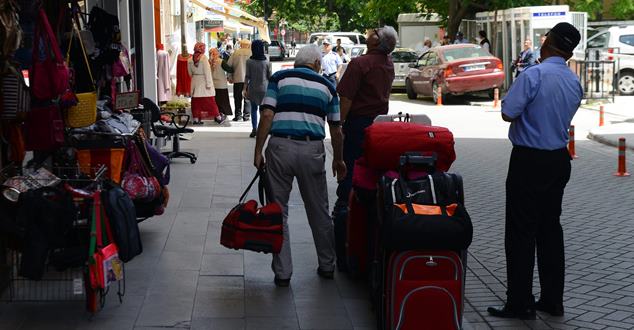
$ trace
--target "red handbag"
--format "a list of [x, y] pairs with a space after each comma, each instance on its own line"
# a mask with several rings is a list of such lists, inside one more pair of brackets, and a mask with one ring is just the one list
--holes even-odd
[[31, 111], [27, 114], [27, 119], [24, 126], [25, 148], [29, 151], [51, 151], [61, 147], [64, 143], [64, 123], [60, 111], [56, 105], [51, 105], [42, 107], [33, 107]]
[[[236, 249], [242, 249], [267, 253], [280, 253], [283, 242], [283, 222], [282, 209], [279, 203], [274, 202], [264, 205], [265, 193], [265, 170], [260, 170], [256, 175], [240, 198], [239, 203], [232, 209], [224, 220], [222, 226], [220, 243], [227, 248]], [[254, 183], [259, 177], [259, 192], [260, 202], [264, 207], [258, 207], [257, 201], [253, 200], [245, 201], [246, 196]]]
[[[93, 196], [93, 220], [91, 226], [91, 238], [89, 252], [89, 256], [90, 260], [89, 267], [91, 287], [94, 289], [104, 289], [108, 287], [110, 283], [122, 280], [124, 275], [123, 270], [123, 264], [118, 255], [118, 249], [114, 241], [109, 222], [101, 205], [100, 192], [96, 192]], [[108, 244], [104, 246], [103, 237], [103, 231], [104, 227], [106, 232]]]
[[142, 201], [154, 201], [161, 193], [161, 187], [157, 178], [151, 174], [143, 160], [137, 145], [131, 140], [128, 144], [126, 152], [127, 164], [127, 168], [124, 174], [121, 182], [121, 186], [130, 196], [131, 200]]
[[386, 171], [399, 169], [400, 156], [407, 152], [418, 152], [426, 155], [437, 154], [437, 159], [436, 168], [441, 171], [448, 171], [450, 167], [456, 158], [453, 135], [448, 129], [443, 127], [423, 125], [409, 122], [377, 122], [365, 129], [364, 154], [368, 167], [372, 169]]
[[37, 99], [42, 100], [51, 100], [57, 98], [69, 89], [69, 83], [70, 77], [68, 68], [61, 53], [58, 43], [43, 9], [39, 9], [39, 12], [35, 28], [32, 56], [32, 66], [29, 75], [31, 86], [30, 86], [32, 95]]

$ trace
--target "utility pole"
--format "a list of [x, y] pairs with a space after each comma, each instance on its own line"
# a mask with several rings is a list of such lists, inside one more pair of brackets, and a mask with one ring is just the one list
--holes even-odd
[[187, 50], [186, 35], [186, 16], [185, 7], [186, 9], [185, 2], [188, 0], [180, 0], [180, 14], [181, 36], [181, 53], [183, 57], [188, 57], [189, 55]]

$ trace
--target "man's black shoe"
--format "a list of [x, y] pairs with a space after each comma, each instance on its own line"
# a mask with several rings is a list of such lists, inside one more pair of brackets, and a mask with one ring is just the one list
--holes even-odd
[[493, 307], [488, 307], [487, 311], [491, 315], [496, 317], [507, 318], [517, 318], [523, 320], [532, 320], [536, 319], [536, 312], [534, 308], [529, 308], [529, 307], [521, 309], [511, 309], [507, 304], [499, 308]]
[[563, 316], [564, 314], [564, 310], [563, 305], [556, 304], [552, 305], [547, 304], [539, 300], [535, 305], [535, 309], [538, 311], [545, 312], [553, 316]]
[[239, 121], [243, 118], [239, 115], [236, 116], [231, 120], [235, 122], [238, 121]]
[[244, 116], [243, 118], [243, 122], [244, 120], [245, 122], [250, 120], [250, 117], [248, 116]]
[[275, 285], [279, 287], [289, 287], [290, 283], [290, 278], [286, 279], [282, 279], [275, 277], [274, 280]]
[[317, 271], [318, 275], [323, 278], [328, 279], [334, 279], [334, 271], [324, 271], [318, 268]]

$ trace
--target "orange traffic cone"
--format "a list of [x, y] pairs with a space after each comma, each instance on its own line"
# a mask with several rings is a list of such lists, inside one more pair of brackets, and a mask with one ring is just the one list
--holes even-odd
[[574, 125], [571, 125], [569, 129], [569, 141], [568, 148], [570, 156], [574, 159], [579, 157], [576, 155], [575, 144], [575, 129]]
[[494, 102], [493, 107], [496, 108], [498, 107], [499, 103], [499, 90], [500, 89], [496, 88], [494, 90]]
[[618, 153], [618, 168], [616, 173], [614, 173], [614, 176], [625, 177], [630, 175], [626, 170], [626, 139], [624, 138], [619, 138]]
[[599, 126], [604, 126], [604, 106], [602, 105], [600, 106], [599, 117]]
[[442, 90], [441, 86], [438, 86], [437, 89], [438, 96], [437, 99], [437, 106], [442, 106]]

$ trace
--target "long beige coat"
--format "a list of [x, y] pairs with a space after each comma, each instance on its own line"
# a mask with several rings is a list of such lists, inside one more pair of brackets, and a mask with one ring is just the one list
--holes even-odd
[[192, 78], [191, 87], [191, 97], [215, 97], [215, 91], [212, 77], [211, 68], [208, 59], [205, 55], [201, 55], [199, 61], [198, 66], [195, 66], [193, 60], [193, 56], [190, 56], [188, 63], [188, 69], [189, 73]]
[[234, 70], [232, 79], [234, 83], [245, 83], [246, 65], [246, 61], [250, 58], [252, 54], [250, 49], [244, 48], [240, 48], [233, 53], [227, 62]]

